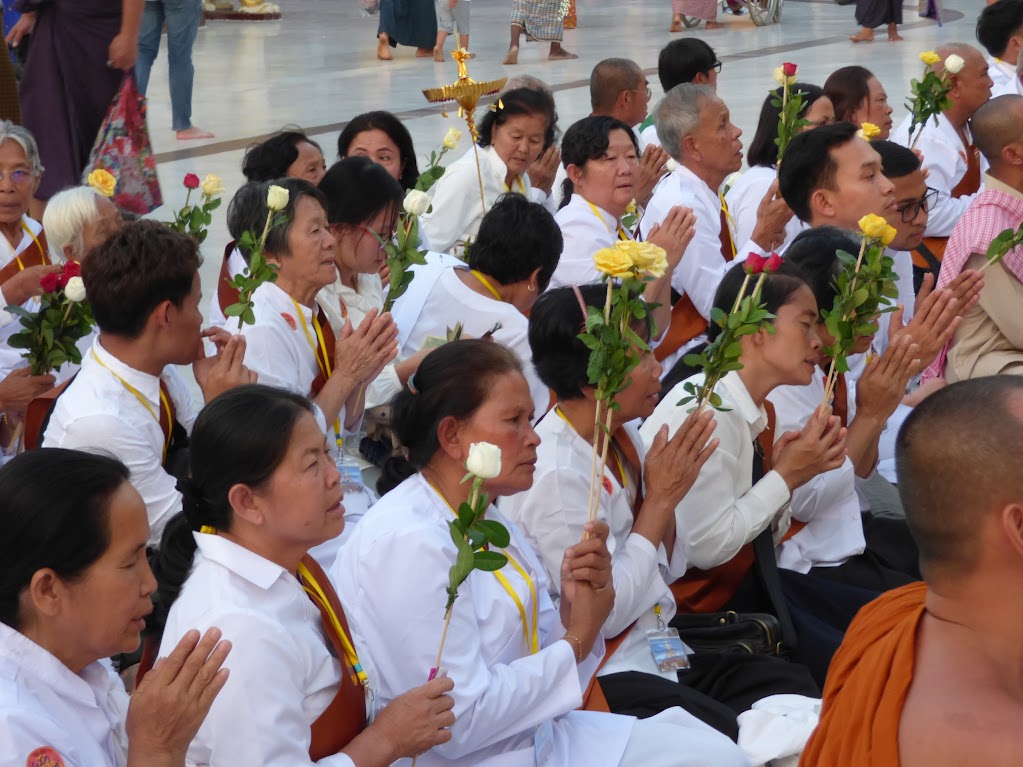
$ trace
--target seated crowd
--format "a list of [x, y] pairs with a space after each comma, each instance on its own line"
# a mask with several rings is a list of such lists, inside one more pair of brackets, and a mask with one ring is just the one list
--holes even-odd
[[[334, 164], [311, 137], [291, 129], [249, 149], [225, 218], [232, 240], [218, 261], [217, 282], [204, 302], [198, 240], [151, 219], [127, 220], [101, 191], [81, 185], [51, 197], [40, 222], [28, 214], [45, 162], [28, 130], [0, 121], [0, 592], [0, 764], [129, 767], [353, 765], [645, 765], [889, 765], [1016, 764], [1023, 694], [1014, 672], [1014, 576], [1023, 571], [1023, 467], [1017, 445], [1023, 416], [1023, 246], [987, 265], [990, 241], [1023, 223], [1023, 64], [1023, 0], [996, 0], [980, 16], [977, 47], [953, 42], [936, 51], [964, 61], [949, 77], [949, 107], [911, 140], [909, 119], [894, 127], [885, 86], [863, 66], [838, 68], [821, 86], [802, 82], [801, 129], [778, 160], [779, 90], [767, 94], [741, 176], [743, 140], [717, 87], [722, 64], [698, 39], [672, 41], [658, 59], [664, 96], [648, 116], [649, 84], [634, 61], [607, 58], [592, 70], [592, 112], [561, 132], [551, 90], [524, 77], [482, 119], [477, 144], [436, 178], [415, 229], [402, 229], [421, 174], [409, 130], [387, 111], [355, 116], [340, 135]], [[650, 310], [627, 326], [636, 363], [607, 423], [607, 468], [591, 488], [600, 413], [585, 328], [606, 306], [595, 252], [637, 239], [663, 248], [668, 266], [641, 290]], [[896, 230], [884, 253], [894, 269], [893, 310], [869, 317], [832, 389], [830, 313], [860, 219], [873, 213]], [[52, 373], [26, 367], [19, 323], [69, 264], [79, 270], [94, 326]], [[769, 325], [737, 341], [740, 364], [717, 381], [713, 409], [682, 403], [705, 378], [686, 355], [706, 349], [748, 285], [745, 260], [782, 255], [759, 283]], [[507, 561], [454, 582], [468, 543], [455, 532], [476, 497], [465, 468], [480, 442], [499, 447], [500, 460], [482, 481], [489, 543], [473, 562]], [[411, 235], [424, 253], [392, 294], [389, 246]], [[275, 276], [245, 295], [234, 280], [265, 263]]]

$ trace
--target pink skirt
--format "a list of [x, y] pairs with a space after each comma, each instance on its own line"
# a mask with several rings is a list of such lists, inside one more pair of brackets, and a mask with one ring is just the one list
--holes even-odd
[[716, 19], [718, 6], [718, 0], [672, 0], [672, 8], [674, 14], [682, 14], [689, 17], [701, 19], [705, 21], [712, 21]]

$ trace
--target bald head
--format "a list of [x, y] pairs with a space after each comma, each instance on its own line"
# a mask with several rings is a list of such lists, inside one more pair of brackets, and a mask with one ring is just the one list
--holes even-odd
[[598, 63], [592, 71], [590, 79], [590, 94], [592, 111], [596, 114], [610, 114], [615, 107], [618, 97], [622, 92], [638, 89], [644, 78], [643, 74], [638, 64], [630, 60], [621, 58], [607, 58]]
[[1004, 375], [973, 379], [953, 384], [926, 398], [906, 420], [898, 436], [896, 449], [899, 489], [910, 529], [919, 547], [921, 568], [928, 581], [952, 580], [971, 573], [981, 561], [980, 541], [982, 528], [1009, 504], [1023, 505], [1023, 452], [1018, 448], [1023, 430], [1023, 377]]
[[[971, 123], [975, 144], [994, 169], [1000, 166], [1004, 160], [1004, 150], [1013, 145], [1023, 145], [1023, 95], [1007, 94], [993, 99], [978, 108]], [[1023, 154], [1022, 146], [1017, 154]]]
[[933, 66], [934, 70], [940, 74], [944, 72], [944, 61], [951, 55], [956, 55], [962, 58], [967, 63], [971, 57], [980, 57], [981, 61], [985, 58], [979, 50], [970, 44], [958, 42], [954, 42], [945, 44], [935, 49], [935, 53], [940, 57], [941, 61]]

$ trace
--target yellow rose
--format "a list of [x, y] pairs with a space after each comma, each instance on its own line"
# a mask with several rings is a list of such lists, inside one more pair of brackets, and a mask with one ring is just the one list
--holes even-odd
[[863, 122], [857, 134], [857, 136], [869, 142], [880, 134], [880, 130], [878, 126], [868, 122]]
[[869, 214], [858, 221], [858, 225], [862, 233], [871, 239], [882, 240], [886, 233], [886, 229], [890, 229], [885, 219], [875, 214]]
[[619, 278], [632, 275], [634, 268], [634, 263], [629, 253], [624, 249], [618, 246], [607, 247], [596, 252], [594, 259], [595, 268], [600, 272], [614, 278]]
[[920, 61], [929, 66], [933, 65], [942, 60], [934, 51], [926, 51], [919, 54]]
[[886, 247], [892, 242], [897, 234], [897, 230], [893, 227], [889, 225], [885, 225], [883, 235], [879, 238], [882, 244]]
[[111, 173], [104, 169], [98, 169], [91, 172], [87, 178], [87, 183], [103, 196], [108, 198], [113, 197], [117, 184], [117, 180]]
[[223, 194], [224, 189], [221, 178], [212, 174], [208, 174], [201, 187], [203, 194], [209, 197], [214, 197]]
[[618, 242], [618, 247], [627, 253], [637, 271], [641, 273], [645, 272], [658, 279], [664, 272], [667, 267], [666, 253], [663, 248], [648, 242], [628, 241]]
[[773, 70], [773, 79], [780, 85], [794, 85], [797, 81], [797, 76], [788, 76], [786, 75], [783, 67], [779, 66]]

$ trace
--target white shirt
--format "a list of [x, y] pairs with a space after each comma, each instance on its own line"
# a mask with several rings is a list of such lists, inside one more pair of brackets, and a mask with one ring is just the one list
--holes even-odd
[[[638, 671], [658, 675], [677, 682], [677, 672], [661, 672], [654, 661], [646, 637], [646, 631], [657, 627], [653, 606], [659, 603], [663, 622], [667, 624], [675, 613], [675, 601], [665, 581], [666, 575], [672, 582], [684, 574], [685, 561], [673, 562], [669, 572], [667, 556], [662, 544], [656, 548], [644, 537], [632, 532], [634, 521], [632, 510], [636, 478], [628, 476], [628, 489], [622, 487], [609, 468], [605, 468], [597, 517], [611, 527], [607, 545], [612, 557], [612, 575], [615, 591], [615, 604], [602, 629], [605, 638], [610, 639], [631, 628], [628, 635], [599, 672], [599, 676], [626, 671]], [[588, 513], [592, 448], [557, 412], [550, 412], [535, 428], [541, 438], [532, 488], [499, 500], [498, 509], [517, 525], [538, 555], [544, 568], [551, 597], [556, 603], [560, 598], [560, 568], [566, 549], [582, 540]], [[642, 462], [645, 452], [636, 429], [625, 426]]]
[[[315, 764], [308, 755], [312, 723], [322, 714], [338, 692], [342, 672], [338, 660], [329, 649], [320, 614], [293, 574], [253, 552], [219, 536], [194, 533], [197, 546], [193, 568], [169, 614], [159, 654], [165, 658], [190, 628], [203, 632], [216, 625], [233, 647], [225, 665], [232, 673], [187, 751], [187, 764], [214, 767], [244, 765], [267, 767], [298, 767]], [[353, 767], [353, 761], [342, 753], [314, 762], [325, 767]]]
[[562, 232], [564, 244], [561, 256], [551, 279], [550, 288], [589, 284], [600, 282], [601, 276], [594, 266], [594, 255], [598, 250], [613, 246], [618, 239], [619, 222], [612, 214], [592, 204], [576, 192], [554, 218]]
[[658, 136], [655, 123], [652, 123], [639, 132], [640, 151], [645, 151], [646, 147], [651, 145], [656, 146], [661, 146], [661, 142]]
[[[732, 371], [722, 378], [715, 390], [728, 412], [714, 411], [716, 426], [713, 436], [720, 444], [706, 462], [693, 486], [676, 508], [676, 556], [683, 555], [689, 566], [706, 570], [729, 561], [748, 543], [778, 519], [774, 538], [779, 538], [788, 528], [787, 504], [790, 495], [786, 482], [775, 470], [768, 471], [756, 485], [752, 484], [753, 442], [768, 424], [765, 408], [756, 406], [738, 374]], [[695, 402], [677, 406], [678, 401], [688, 395], [682, 381], [666, 395], [639, 431], [648, 450], [661, 425], [667, 424], [672, 436], [688, 415]], [[703, 382], [703, 374], [686, 379], [698, 385]]]
[[[929, 214], [925, 235], [929, 237], [948, 237], [976, 194], [955, 198], [951, 197], [951, 192], [966, 175], [968, 158], [963, 143], [955, 129], [944, 114], [939, 114], [937, 126], [931, 118], [922, 129], [918, 126], [914, 134], [921, 133], [916, 145], [923, 155], [923, 167], [929, 171], [927, 184], [938, 191], [937, 200]], [[912, 143], [909, 134], [912, 115], [908, 115], [892, 133], [890, 140], [907, 147]], [[980, 160], [982, 175], [988, 165], [982, 155]], [[966, 133], [970, 137], [969, 127], [965, 127]], [[979, 189], [983, 191], [983, 179]]]
[[[18, 255], [34, 243], [32, 236], [22, 230], [22, 237], [16, 248], [12, 248], [5, 236], [0, 235], [0, 269], [4, 268]], [[2, 286], [0, 286], [0, 333], [0, 337], [5, 342], [12, 332], [16, 332], [21, 329], [20, 323], [15, 323], [13, 330], [5, 327], [14, 320], [14, 316], [5, 310], [9, 302], [4, 296]], [[37, 237], [42, 230], [42, 225], [27, 215], [22, 216], [21, 221], [31, 229], [32, 233]], [[38, 306], [36, 298], [29, 301], [35, 301]]]
[[404, 292], [393, 305], [391, 312], [398, 329], [398, 339], [399, 353], [403, 352], [410, 331], [414, 328], [420, 317], [436, 282], [447, 269], [452, 267], [464, 269], [468, 268], [464, 261], [450, 254], [428, 251], [425, 256], [425, 264], [412, 266], [413, 279]]
[[[501, 571], [516, 595], [532, 628], [533, 596], [537, 597], [539, 653], [529, 654], [519, 609], [493, 573], [474, 570], [458, 590], [441, 664], [455, 683], [452, 740], [418, 757], [420, 767], [488, 765], [534, 767], [536, 730], [552, 726], [553, 755], [548, 765], [618, 766], [634, 723], [632, 718], [575, 710], [605, 648], [599, 638], [590, 656], [577, 666], [571, 643], [559, 641], [565, 632], [550, 596], [544, 568], [519, 530], [491, 507], [487, 517], [507, 524], [512, 540], [505, 552], [514, 557], [532, 582], [533, 590], [510, 564]], [[374, 684], [379, 707], [425, 681], [435, 660], [442, 630], [449, 570], [456, 556], [448, 525], [453, 515], [448, 505], [419, 474], [389, 493], [368, 513], [338, 557], [331, 574], [349, 619], [361, 660]]]
[[[212, 327], [224, 327], [234, 332], [237, 327], [238, 320], [235, 316], [229, 319], [224, 315], [224, 310], [228, 307], [221, 307], [219, 291], [214, 289], [211, 296], [208, 314], [208, 324]], [[227, 257], [227, 268], [229, 275], [233, 278], [243, 273], [247, 265], [239, 249], [235, 246]], [[219, 287], [219, 282], [221, 278], [221, 271], [217, 270], [216, 286]], [[209, 344], [207, 348], [211, 349], [213, 344]]]
[[[756, 226], [758, 208], [771, 185], [777, 179], [777, 171], [774, 167], [760, 166], [753, 166], [742, 172], [730, 187], [725, 196], [726, 202], [735, 227], [735, 243], [749, 241]], [[781, 255], [791, 242], [800, 232], [810, 227], [793, 216], [785, 226], [785, 238], [782, 244], [774, 250]]]
[[463, 326], [463, 338], [480, 338], [500, 321], [501, 326], [492, 336], [495, 341], [503, 344], [515, 352], [522, 364], [534, 403], [535, 414], [537, 418], [547, 411], [550, 400], [550, 391], [540, 380], [533, 367], [528, 339], [528, 319], [510, 304], [476, 292], [464, 284], [458, 276], [465, 271], [455, 268], [448, 268], [439, 273], [414, 325], [407, 330], [407, 337], [399, 352], [405, 358], [421, 350], [429, 338], [445, 339], [448, 329], [461, 322]]
[[0, 623], [0, 764], [12, 767], [38, 764], [28, 757], [37, 749], [52, 748], [68, 767], [124, 767], [127, 756], [127, 739], [123, 727], [129, 699], [121, 682], [105, 660], [91, 663], [77, 675], [49, 652], [6, 624]]
[[[107, 352], [97, 338], [84, 358], [79, 374], [57, 400], [42, 440], [42, 447], [58, 447], [114, 456], [130, 468], [130, 482], [145, 500], [150, 527], [150, 545], [158, 546], [163, 529], [169, 519], [181, 510], [181, 496], [176, 487], [176, 479], [162, 467], [165, 436], [156, 417], [161, 412], [160, 381], [165, 383], [174, 407], [176, 420], [189, 434], [198, 413], [187, 384], [172, 366], [168, 366], [159, 378], [131, 368]], [[115, 377], [115, 373], [136, 389], [144, 399], [148, 408]]]
[[[812, 567], [841, 565], [850, 557], [863, 553], [865, 546], [861, 516], [861, 502], [856, 490], [857, 480], [851, 460], [847, 457], [839, 468], [818, 475], [792, 492], [791, 508], [793, 517], [808, 524], [778, 548], [778, 563], [780, 567], [805, 573]], [[776, 410], [776, 440], [786, 432], [801, 430], [824, 398], [824, 373], [816, 367], [811, 383], [805, 386], [780, 386], [768, 395]], [[848, 409], [849, 423], [855, 418], [856, 404], [855, 380], [847, 373]]]
[[640, 224], [642, 234], [645, 239], [653, 225], [661, 223], [674, 206], [684, 206], [692, 209], [696, 217], [695, 234], [672, 278], [672, 286], [677, 292], [687, 294], [702, 317], [708, 320], [718, 286], [725, 273], [735, 263], [742, 262], [750, 251], [766, 256], [767, 252], [750, 240], [738, 240], [732, 232], [737, 248], [734, 262], [726, 262], [722, 255], [721, 236], [721, 203], [718, 193], [680, 163], [676, 169], [661, 179], [656, 188]]
[[[447, 168], [445, 173], [430, 190], [432, 211], [420, 217], [420, 226], [434, 250], [461, 254], [468, 238], [475, 239], [483, 216], [475, 152], [471, 149]], [[536, 201], [532, 195], [528, 174], [523, 174], [510, 190], [506, 186], [507, 167], [491, 146], [478, 149], [479, 165], [487, 211], [492, 207], [497, 198], [509, 191], [523, 194], [529, 201]]]
[[987, 58], [988, 68], [988, 74], [993, 81], [992, 98], [1008, 93], [1015, 93], [1019, 82], [1016, 71], [1016, 67], [991, 55]]

